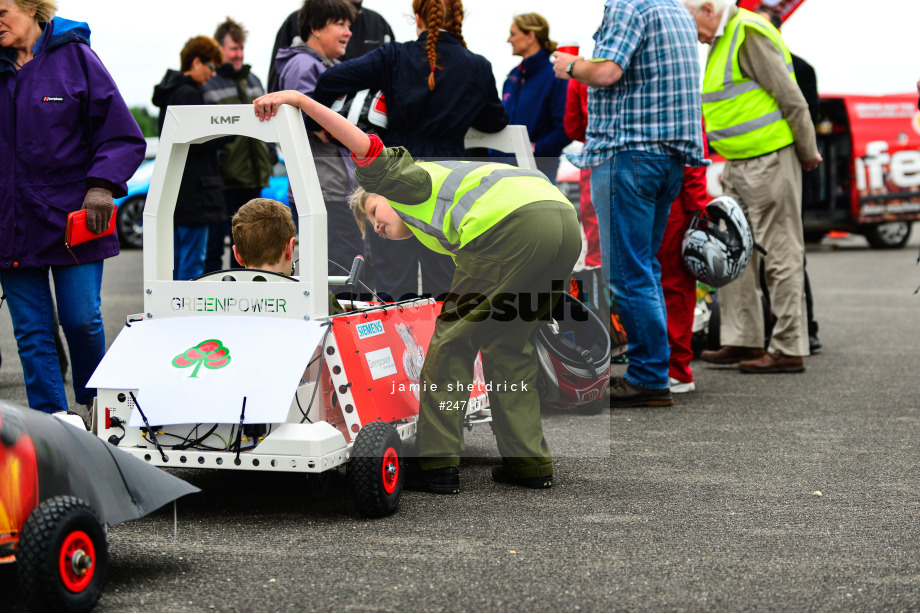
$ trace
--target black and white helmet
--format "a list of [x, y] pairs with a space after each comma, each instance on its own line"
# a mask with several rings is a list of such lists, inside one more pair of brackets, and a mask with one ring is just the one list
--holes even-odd
[[386, 137], [388, 122], [385, 97], [381, 91], [362, 90], [355, 93], [351, 93], [340, 96], [332, 104], [330, 108], [344, 117], [363, 131], [367, 133], [373, 132], [382, 138]]
[[711, 201], [705, 208], [705, 214], [694, 218], [685, 234], [682, 244], [682, 257], [685, 265], [692, 275], [704, 283], [715, 288], [721, 287], [736, 279], [744, 269], [750, 260], [755, 246], [751, 230], [741, 208], [735, 199], [729, 196], [721, 196]]

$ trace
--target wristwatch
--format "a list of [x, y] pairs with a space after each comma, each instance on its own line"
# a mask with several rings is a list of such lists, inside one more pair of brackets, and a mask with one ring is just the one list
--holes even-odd
[[568, 76], [569, 74], [569, 77], [574, 78], [573, 71], [575, 63], [576, 65], [577, 59], [576, 59], [572, 61], [566, 66], [566, 67], [565, 71]]

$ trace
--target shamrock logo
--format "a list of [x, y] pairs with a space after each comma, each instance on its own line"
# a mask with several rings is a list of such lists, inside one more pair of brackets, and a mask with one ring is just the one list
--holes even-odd
[[231, 360], [229, 349], [224, 346], [220, 340], [210, 339], [201, 342], [183, 353], [176, 356], [172, 361], [172, 365], [177, 368], [183, 368], [194, 367], [190, 377], [195, 379], [202, 365], [209, 369], [219, 369], [228, 365]]

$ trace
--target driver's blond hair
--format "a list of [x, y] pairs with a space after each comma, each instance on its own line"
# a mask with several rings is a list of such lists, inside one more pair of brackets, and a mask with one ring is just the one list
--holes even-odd
[[348, 198], [348, 204], [361, 231], [362, 237], [366, 237], [366, 229], [369, 222], [366, 210], [366, 202], [368, 197], [368, 193], [362, 187], [358, 187]]

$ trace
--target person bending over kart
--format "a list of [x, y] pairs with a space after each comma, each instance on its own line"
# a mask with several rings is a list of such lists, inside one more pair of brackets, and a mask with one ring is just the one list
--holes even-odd
[[[231, 219], [231, 227], [233, 242], [233, 254], [239, 264], [244, 268], [261, 270], [288, 275], [293, 275], [294, 246], [296, 239], [296, 229], [290, 208], [275, 199], [255, 198], [244, 204]], [[330, 290], [329, 295], [329, 315], [341, 314], [345, 311]]]
[[396, 241], [415, 235], [428, 249], [453, 256], [457, 266], [450, 292], [439, 315], [421, 374], [422, 386], [417, 436], [420, 469], [408, 475], [406, 488], [450, 495], [460, 491], [459, 455], [464, 446], [462, 430], [476, 355], [480, 350], [487, 384], [491, 384], [492, 426], [503, 462], [491, 471], [495, 481], [534, 488], [552, 487], [554, 467], [542, 430], [539, 399], [535, 386], [539, 366], [530, 336], [548, 316], [561, 292], [551, 292], [554, 280], [560, 285], [571, 273], [581, 250], [581, 237], [575, 208], [542, 173], [501, 164], [462, 162], [415, 162], [404, 148], [384, 148], [379, 138], [367, 135], [339, 115], [297, 91], [281, 91], [254, 100], [255, 114], [263, 121], [273, 117], [281, 104], [290, 104], [302, 110], [351, 151], [357, 165], [356, 178], [362, 189], [353, 196], [351, 205], [363, 233], [367, 221], [379, 235]]

